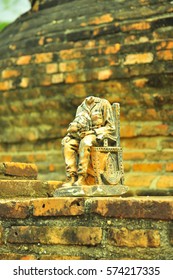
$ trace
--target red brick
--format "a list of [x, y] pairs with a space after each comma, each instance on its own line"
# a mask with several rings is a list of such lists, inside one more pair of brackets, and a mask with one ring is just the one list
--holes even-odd
[[120, 50], [121, 46], [118, 42], [117, 44], [113, 45], [107, 47], [104, 52], [106, 55], [110, 54], [114, 54], [118, 52]]
[[121, 29], [123, 32], [127, 32], [133, 30], [146, 30], [150, 29], [151, 26], [149, 22], [137, 22], [135, 23], [123, 25], [122, 24]]
[[5, 69], [7, 70], [2, 71], [2, 78], [5, 79], [16, 77], [18, 77], [20, 74], [21, 73], [17, 70], [9, 69]]
[[151, 136], [164, 135], [168, 135], [169, 126], [166, 124], [158, 123], [160, 124], [155, 123], [157, 124], [152, 123], [148, 123], [145, 125], [144, 123], [140, 131], [140, 134], [145, 136], [149, 136], [153, 135]]
[[165, 61], [169, 60], [173, 60], [173, 51], [171, 50], [166, 50], [162, 51], [158, 51], [157, 54], [158, 60], [167, 60]]
[[59, 54], [61, 59], [64, 60], [69, 60], [81, 58], [83, 57], [83, 55], [80, 51], [72, 50], [74, 49], [70, 49], [68, 50], [64, 50], [60, 51], [60, 52]]
[[40, 54], [36, 54], [35, 57], [35, 63], [39, 64], [42, 63], [47, 63], [52, 62], [53, 57], [53, 53], [38, 53]]
[[58, 64], [56, 63], [49, 63], [51, 64], [47, 64], [46, 67], [46, 73], [49, 74], [55, 73], [58, 72]]
[[38, 170], [36, 165], [34, 164], [23, 163], [15, 162], [4, 162], [3, 165], [4, 171], [2, 172], [6, 175], [15, 176], [31, 178], [35, 178], [36, 179], [38, 174]]
[[25, 55], [27, 56], [22, 56], [18, 58], [16, 64], [19, 65], [26, 65], [30, 63], [32, 58], [30, 55]]
[[140, 79], [135, 79], [133, 82], [136, 87], [140, 88], [144, 88], [145, 87], [147, 82], [148, 82], [148, 79], [146, 78], [142, 78]]
[[109, 231], [109, 239], [112, 244], [116, 246], [123, 247], [159, 247], [160, 245], [160, 235], [158, 231], [156, 230], [141, 230], [143, 229], [137, 230], [130, 230], [126, 228], [117, 229], [115, 228], [111, 228]]
[[36, 257], [33, 255], [18, 254], [12, 253], [4, 253], [2, 254], [1, 252], [0, 256], [0, 260], [36, 260]]
[[5, 91], [13, 88], [13, 82], [11, 80], [7, 80], [9, 81], [0, 82], [0, 91]]
[[85, 74], [83, 72], [79, 73], [75, 72], [77, 73], [68, 73], [65, 78], [65, 82], [68, 84], [69, 82], [69, 84], [85, 81], [86, 79]]
[[173, 172], [173, 163], [171, 162], [169, 163], [167, 163], [166, 166], [166, 171], [171, 172]]
[[43, 86], [50, 86], [52, 82], [52, 79], [50, 75], [45, 76], [47, 75], [43, 76], [41, 80], [40, 81], [40, 85]]
[[64, 75], [61, 73], [57, 74], [52, 75], [52, 83], [55, 84], [62, 83], [64, 80]]
[[62, 62], [59, 64], [59, 68], [60, 72], [67, 72], [76, 71], [78, 67], [77, 66], [77, 62], [75, 61], [71, 61], [69, 62]]
[[138, 53], [136, 54], [131, 54], [127, 55], [125, 60], [124, 65], [128, 65], [139, 64], [151, 63], [153, 60], [153, 54], [151, 53]]
[[138, 132], [138, 127], [134, 125], [127, 124], [126, 126], [126, 124], [122, 124], [120, 129], [120, 133], [121, 137], [125, 138], [129, 138], [137, 136]]
[[8, 243], [15, 243], [24, 244], [22, 243], [35, 244], [39, 243], [42, 244], [54, 244], [75, 245], [89, 245], [93, 246], [101, 243], [102, 237], [102, 232], [101, 228], [97, 227], [86, 227], [82, 226], [74, 227], [66, 227], [46, 226], [14, 226], [9, 229], [9, 233], [7, 239]]
[[29, 208], [30, 202], [28, 201], [20, 201], [10, 200], [8, 201], [0, 200], [0, 217], [3, 218], [8, 219], [6, 218], [20, 219], [18, 218], [22, 219], [27, 218], [29, 215]]
[[156, 188], [173, 188], [173, 175], [163, 175], [162, 177], [161, 175], [158, 181], [156, 186], [158, 187]]
[[126, 174], [125, 179], [125, 184], [130, 187], [150, 187], [151, 184], [155, 178], [155, 176], [153, 175], [147, 175], [146, 177], [146, 174]]
[[109, 69], [104, 69], [106, 70], [102, 70], [98, 72], [98, 80], [108, 80], [112, 75], [112, 71]]
[[140, 152], [136, 151], [137, 152], [133, 151], [135, 152], [125, 151], [123, 153], [123, 159], [126, 160], [140, 160], [145, 159], [145, 155], [146, 156], [144, 152]]
[[134, 149], [139, 151], [140, 148], [140, 150], [143, 149], [152, 149], [156, 150], [158, 145], [158, 142], [156, 138], [152, 137], [148, 138], [144, 137], [143, 138], [121, 139], [122, 148], [123, 146], [126, 149]]
[[84, 199], [82, 198], [65, 198], [61, 197], [63, 198], [47, 198], [37, 199], [32, 202], [33, 208], [33, 215], [36, 216], [73, 216], [80, 215], [84, 214]]
[[145, 172], [157, 172], [162, 171], [163, 167], [164, 166], [160, 163], [134, 163], [133, 168], [134, 171]]
[[48, 187], [44, 182], [37, 180], [0, 180], [0, 196], [1, 198], [22, 197], [47, 197], [49, 188]]
[[20, 86], [20, 87], [25, 88], [27, 88], [29, 84], [30, 79], [28, 77], [24, 77], [21, 79]]
[[87, 25], [89, 24], [90, 25], [99, 25], [104, 23], [108, 23], [113, 21], [113, 18], [111, 14], [105, 14], [99, 17], [96, 17], [89, 21]]
[[89, 201], [91, 212], [100, 215], [104, 217], [109, 217], [127, 219], [125, 218], [132, 219], [145, 219], [168, 220], [173, 220], [173, 202], [172, 197], [139, 197], [117, 198], [118, 197], [111, 198], [93, 198]]

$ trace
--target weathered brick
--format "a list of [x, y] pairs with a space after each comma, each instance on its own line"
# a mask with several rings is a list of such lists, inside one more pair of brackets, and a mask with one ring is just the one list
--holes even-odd
[[42, 181], [36, 180], [1, 180], [0, 183], [0, 196], [1, 198], [22, 197], [47, 197], [48, 195], [48, 187]]
[[26, 65], [30, 63], [32, 58], [32, 56], [30, 55], [25, 55], [27, 56], [22, 56], [18, 58], [16, 64], [19, 65]]
[[17, 254], [13, 253], [2, 253], [4, 254], [0, 254], [0, 260], [36, 260], [37, 258], [33, 255], [18, 254], [16, 253]]
[[112, 71], [109, 69], [104, 69], [106, 70], [102, 70], [98, 72], [98, 80], [108, 80], [112, 75]]
[[64, 80], [64, 75], [61, 73], [57, 74], [53, 74], [52, 77], [52, 83], [55, 84], [62, 83]]
[[133, 82], [136, 87], [140, 88], [144, 88], [146, 85], [148, 81], [148, 79], [146, 78], [143, 78], [139, 79], [135, 79]]
[[171, 50], [165, 50], [161, 51], [158, 51], [157, 54], [158, 60], [167, 60], [165, 61], [169, 60], [173, 60], [173, 51]]
[[103, 52], [107, 55], [110, 54], [114, 54], [118, 52], [120, 50], [121, 46], [118, 42], [117, 44], [114, 44], [116, 45], [106, 47], [105, 51]]
[[82, 198], [46, 198], [44, 199], [37, 199], [32, 202], [33, 208], [33, 215], [36, 216], [73, 216], [80, 215], [84, 214], [84, 199]]
[[169, 172], [173, 172], [173, 163], [171, 162], [170, 162], [166, 164], [166, 171]]
[[169, 49], [173, 49], [173, 41], [169, 40], [171, 41], [163, 41], [160, 43], [158, 43], [157, 47], [156, 45], [156, 50]]
[[20, 84], [20, 87], [23, 88], [27, 88], [29, 84], [30, 79], [27, 77], [22, 77]]
[[29, 215], [29, 208], [30, 202], [28, 201], [22, 201], [10, 200], [8, 201], [0, 200], [0, 217], [5, 219], [10, 218], [19, 219], [17, 218], [23, 219], [28, 217]]
[[82, 227], [84, 226], [73, 227], [39, 226], [16, 226], [9, 229], [9, 233], [7, 239], [9, 243], [24, 243], [33, 244], [37, 243], [46, 244], [66, 244], [71, 245], [69, 244], [82, 245], [93, 245], [100, 244], [102, 239], [102, 232], [101, 228], [97, 227]]
[[159, 123], [155, 124], [149, 123], [151, 124], [143, 124], [143, 125], [140, 131], [140, 134], [144, 136], [150, 136], [154, 135], [152, 136], [163, 135], [168, 135], [169, 130], [169, 126], [166, 124]]
[[127, 32], [133, 30], [146, 30], [150, 29], [151, 25], [149, 22], [137, 22], [135, 23], [123, 25], [122, 24], [121, 29], [123, 32]]
[[173, 220], [173, 201], [171, 197], [160, 198], [154, 197], [133, 197], [131, 198], [105, 198], [93, 199], [89, 201], [91, 212], [98, 214], [105, 217], [123, 218], [144, 219], [168, 220]]
[[87, 25], [89, 24], [90, 25], [99, 25], [104, 23], [108, 23], [113, 21], [113, 18], [111, 14], [105, 14], [99, 17], [96, 17], [89, 21]]
[[18, 77], [20, 75], [20, 71], [12, 69], [7, 69], [3, 71], [2, 72], [2, 77], [3, 79], [7, 79], [15, 77]]
[[15, 162], [5, 162], [0, 164], [0, 174], [1, 172], [5, 175], [15, 176], [20, 177], [35, 178], [36, 180], [38, 173], [38, 169], [36, 165], [34, 164], [23, 163]]
[[69, 60], [76, 59], [84, 57], [83, 56], [82, 52], [72, 49], [68, 49], [70, 50], [64, 50], [60, 51], [60, 52], [59, 54], [61, 59], [64, 60]]
[[129, 124], [126, 125], [126, 124], [122, 125], [121, 124], [120, 133], [121, 137], [125, 138], [129, 138], [134, 137], [138, 135], [138, 130], [137, 126]]
[[146, 172], [158, 172], [162, 171], [163, 167], [162, 163], [135, 163], [133, 166], [133, 171]]
[[157, 139], [153, 137], [149, 138], [144, 137], [142, 138], [122, 139], [121, 142], [122, 143], [122, 147], [123, 147], [127, 149], [131, 149], [129, 150], [133, 149], [138, 150], [138, 151], [142, 149], [152, 149], [156, 150], [157, 148], [158, 143]]
[[53, 57], [53, 53], [37, 53], [39, 54], [35, 54], [35, 63], [39, 64], [42, 63], [47, 63], [52, 62]]
[[109, 231], [109, 238], [108, 236], [110, 243], [111, 243], [116, 246], [123, 247], [159, 247], [160, 245], [160, 235], [158, 231], [156, 230], [134, 230], [130, 230], [126, 228], [117, 229], [115, 228], [111, 228]]
[[44, 77], [43, 75], [41, 82], [40, 80], [40, 85], [43, 86], [50, 86], [52, 82], [52, 79], [50, 75], [45, 75]]
[[125, 151], [123, 153], [123, 159], [126, 160], [141, 160], [145, 159], [145, 155], [146, 156], [144, 152], [140, 152], [136, 151], [137, 152], [133, 151], [135, 152]]
[[173, 188], [173, 175], [163, 175], [162, 177], [161, 175], [158, 181], [156, 186], [158, 187], [156, 188]]
[[85, 73], [81, 72], [82, 73], [78, 73], [70, 72], [72, 73], [67, 73], [66, 77], [65, 78], [65, 83], [70, 84], [84, 81], [86, 80]]
[[153, 175], [148, 175], [147, 173], [147, 176], [143, 174], [137, 174], [133, 173], [135, 174], [127, 174], [125, 178], [125, 184], [129, 186], [130, 187], [150, 187], [151, 184], [155, 178], [155, 176]]
[[5, 91], [13, 88], [13, 82], [11, 80], [7, 80], [9, 81], [0, 82], [0, 91]]
[[130, 54], [126, 56], [124, 64], [125, 65], [141, 64], [150, 63], [153, 61], [153, 54], [151, 53], [140, 53], [136, 54]]
[[49, 63], [51, 64], [47, 64], [46, 67], [46, 73], [49, 74], [55, 73], [58, 72], [58, 64], [56, 63]]
[[69, 62], [62, 62], [59, 64], [59, 68], [60, 72], [67, 72], [76, 71], [78, 67], [76, 66], [78, 65], [76, 61], [71, 61]]

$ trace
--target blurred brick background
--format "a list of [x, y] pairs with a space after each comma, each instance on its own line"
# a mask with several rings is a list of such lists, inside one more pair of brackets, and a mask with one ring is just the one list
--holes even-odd
[[98, 1], [94, 0], [69, 0], [61, 1], [50, 0], [46, 1], [38, 1], [33, 10], [22, 16], [0, 33], [0, 162], [11, 161], [37, 163], [40, 179], [53, 180], [59, 180], [64, 179], [64, 162], [62, 157], [60, 143], [62, 138], [65, 134], [68, 123], [73, 119], [76, 109], [86, 96], [93, 95], [108, 99], [111, 103], [120, 101], [121, 109], [121, 143], [124, 151], [125, 183], [133, 189], [147, 189], [151, 192], [157, 190], [161, 193], [170, 193], [173, 188], [173, 91], [172, 87], [173, 69], [173, 29], [172, 22], [173, 3], [168, 0], [133, 0], [129, 1], [117, 0]]

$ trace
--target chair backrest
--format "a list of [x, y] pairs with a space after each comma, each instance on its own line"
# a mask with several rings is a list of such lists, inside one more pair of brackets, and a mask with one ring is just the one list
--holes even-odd
[[115, 135], [117, 139], [116, 143], [116, 147], [117, 145], [119, 148], [120, 144], [120, 104], [118, 103], [113, 103], [112, 106], [114, 116], [115, 124]]

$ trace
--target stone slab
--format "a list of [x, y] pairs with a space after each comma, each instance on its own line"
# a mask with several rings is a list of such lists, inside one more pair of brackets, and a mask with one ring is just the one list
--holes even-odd
[[56, 189], [53, 196], [56, 197], [66, 196], [71, 197], [69, 196], [84, 197], [99, 197], [116, 196], [120, 196], [128, 191], [128, 187], [123, 185], [90, 185], [92, 186], [86, 185], [88, 186], [80, 186], [64, 187]]

